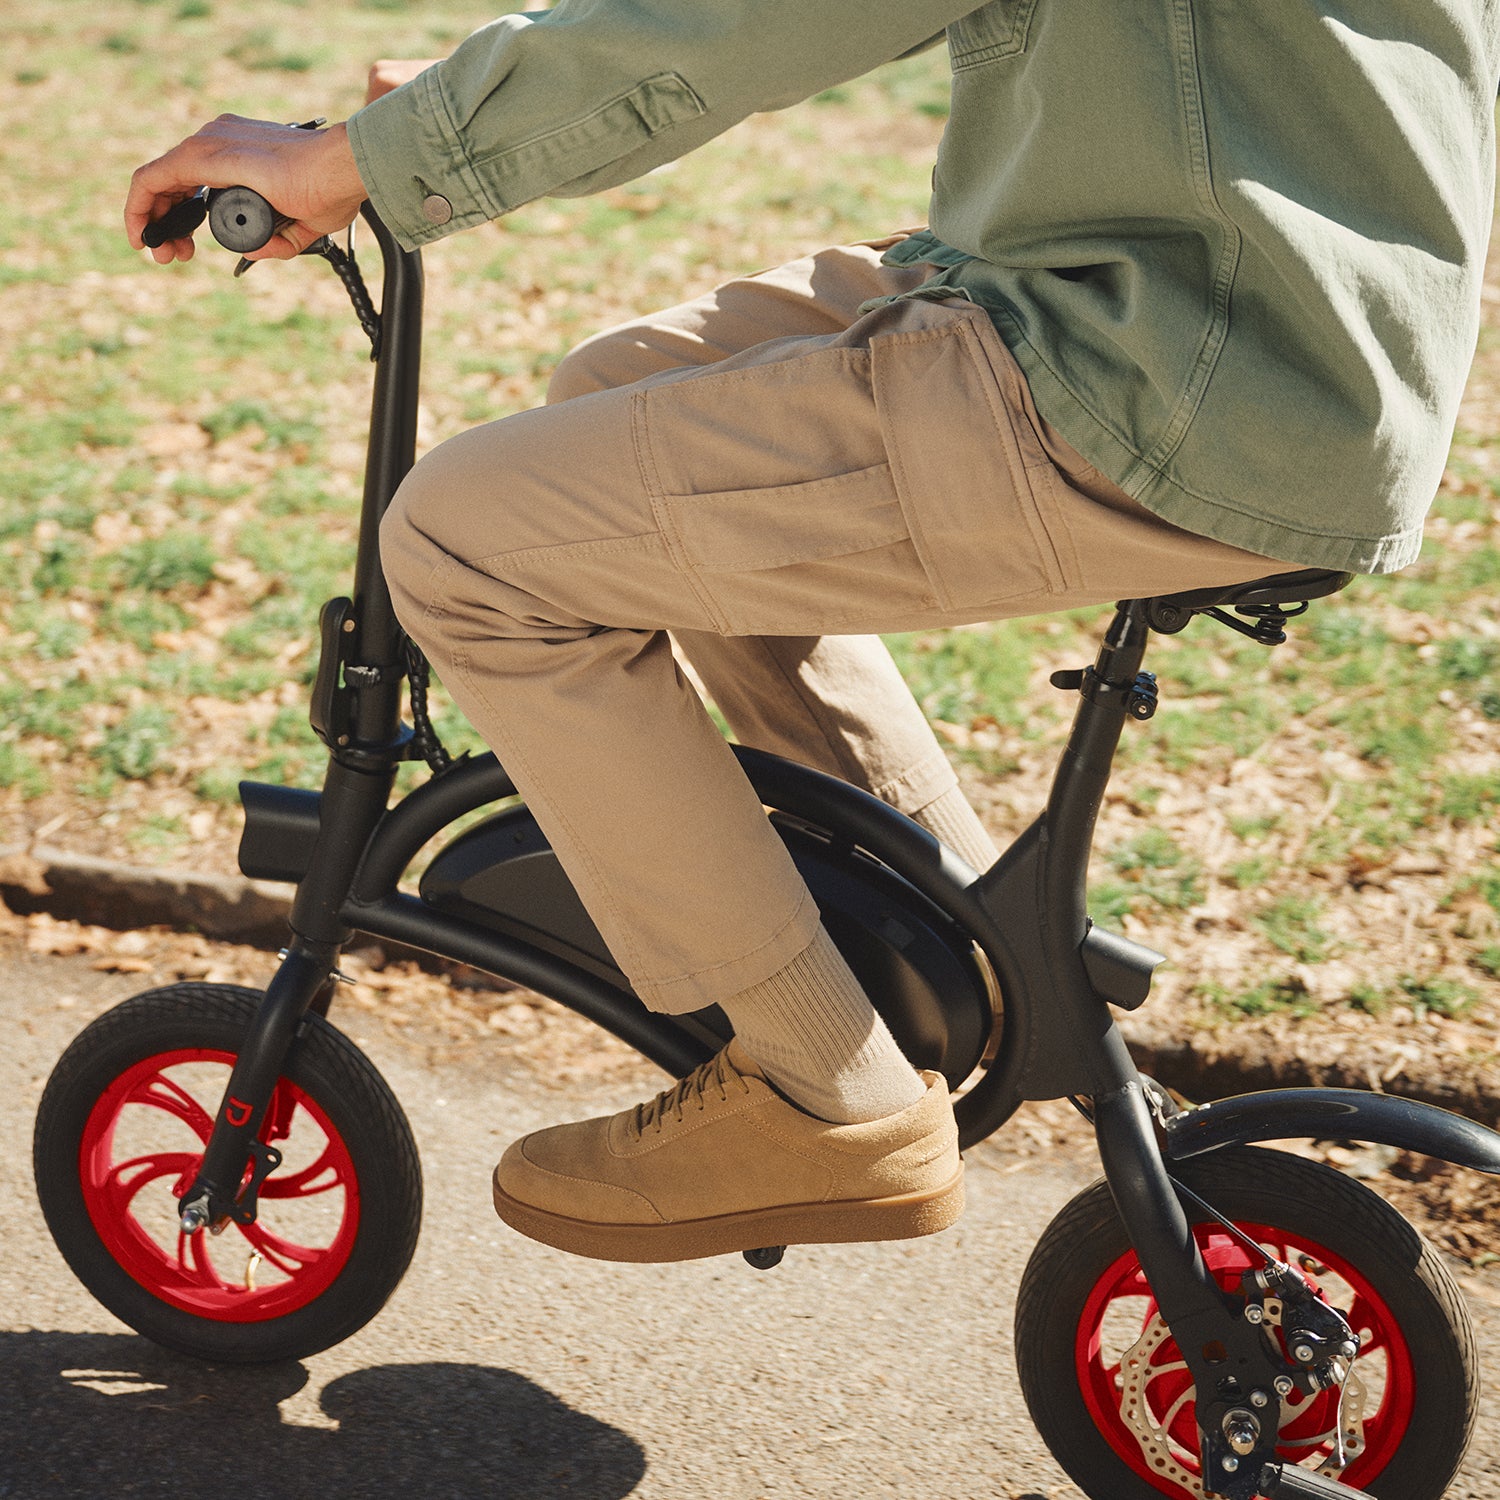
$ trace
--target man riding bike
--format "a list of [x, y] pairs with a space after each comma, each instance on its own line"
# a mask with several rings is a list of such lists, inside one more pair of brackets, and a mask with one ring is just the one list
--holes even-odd
[[[293, 219], [261, 254], [285, 259], [350, 221], [366, 197], [408, 249], [494, 218], [544, 194], [587, 194], [633, 179], [759, 111], [793, 103], [904, 53], [944, 28], [953, 66], [953, 109], [936, 165], [929, 228], [819, 253], [590, 340], [561, 363], [546, 405], [446, 441], [415, 466], [385, 520], [382, 552], [401, 620], [517, 783], [641, 999], [663, 1012], [721, 1004], [737, 1031], [727, 1052], [649, 1105], [518, 1141], [496, 1170], [496, 1206], [525, 1233], [586, 1254], [666, 1260], [742, 1242], [891, 1237], [941, 1229], [962, 1207], [961, 1169], [945, 1085], [910, 1068], [824, 930], [809, 893], [669, 648], [672, 633], [741, 739], [829, 769], [885, 797], [981, 867], [994, 851], [876, 636], [1248, 580], [1295, 566], [1386, 573], [1415, 559], [1474, 346], [1492, 197], [1500, 12], [1493, 0], [1148, 1], [1124, 7], [1069, 0], [646, 0], [565, 0], [546, 13], [504, 16], [342, 124], [315, 133], [223, 116], [135, 174], [125, 215], [130, 239], [201, 184], [251, 186]], [[155, 252], [163, 263], [193, 254], [181, 239]]]

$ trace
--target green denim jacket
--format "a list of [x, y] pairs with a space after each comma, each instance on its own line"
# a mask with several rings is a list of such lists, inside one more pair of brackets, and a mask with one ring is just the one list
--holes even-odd
[[503, 17], [469, 37], [449, 60], [355, 115], [348, 124], [358, 166], [378, 211], [408, 248], [498, 216], [544, 194], [587, 194], [628, 180], [699, 145], [755, 111], [781, 107], [868, 70], [947, 28], [954, 102], [934, 174], [929, 234], [896, 248], [891, 259], [937, 261], [944, 280], [984, 307], [1027, 374], [1038, 410], [1083, 454], [1148, 508], [1186, 529], [1296, 564], [1385, 573], [1412, 561], [1442, 472], [1477, 334], [1482, 270], [1493, 210], [1495, 100], [1500, 74], [1500, 0], [995, 0], [974, 10], [971, 0], [562, 0], [552, 11]]

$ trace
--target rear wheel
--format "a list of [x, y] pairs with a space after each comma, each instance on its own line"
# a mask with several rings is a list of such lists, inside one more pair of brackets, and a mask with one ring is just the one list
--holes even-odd
[[255, 1223], [187, 1236], [180, 1232], [177, 1200], [194, 1180], [237, 1052], [262, 997], [254, 991], [223, 985], [182, 984], [138, 995], [100, 1017], [75, 1040], [53, 1071], [38, 1112], [33, 1154], [38, 1193], [49, 1228], [68, 1264], [100, 1302], [138, 1332], [168, 1347], [216, 1362], [251, 1362], [304, 1357], [348, 1337], [378, 1312], [401, 1278], [415, 1248], [421, 1209], [420, 1169], [410, 1127], [384, 1080], [352, 1043], [320, 1017], [309, 1017], [271, 1101], [260, 1136], [282, 1153], [282, 1162], [261, 1184]]
[[[1173, 1173], [1276, 1257], [1301, 1270], [1317, 1293], [1345, 1316], [1362, 1344], [1346, 1387], [1343, 1414], [1349, 1460], [1340, 1481], [1388, 1500], [1439, 1500], [1461, 1461], [1475, 1421], [1478, 1392], [1472, 1329], [1458, 1289], [1436, 1253], [1383, 1199], [1330, 1168], [1274, 1151], [1240, 1149], [1177, 1165]], [[1101, 1181], [1074, 1199], [1043, 1233], [1022, 1281], [1016, 1323], [1018, 1368], [1029, 1409], [1046, 1442], [1067, 1473], [1094, 1500], [1181, 1500], [1202, 1496], [1193, 1382], [1153, 1300], [1106, 1185]], [[1339, 1390], [1308, 1398], [1295, 1391], [1284, 1405], [1278, 1452], [1284, 1460], [1316, 1470], [1329, 1462], [1339, 1419]], [[1221, 1227], [1211, 1223], [1194, 1228], [1206, 1262], [1221, 1285], [1235, 1292], [1254, 1257]]]

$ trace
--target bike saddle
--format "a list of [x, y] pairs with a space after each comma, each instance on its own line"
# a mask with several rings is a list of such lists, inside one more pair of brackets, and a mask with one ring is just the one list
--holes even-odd
[[[1147, 623], [1159, 633], [1175, 633], [1184, 628], [1195, 614], [1204, 613], [1269, 645], [1285, 639], [1278, 622], [1303, 612], [1311, 600], [1331, 595], [1345, 588], [1356, 576], [1351, 573], [1320, 569], [1303, 569], [1272, 575], [1253, 581], [1153, 597], [1145, 601]], [[1225, 606], [1260, 622], [1248, 627], [1224, 613]]]

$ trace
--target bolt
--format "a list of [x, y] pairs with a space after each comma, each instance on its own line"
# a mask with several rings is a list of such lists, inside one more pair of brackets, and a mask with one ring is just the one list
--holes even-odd
[[1294, 1388], [1294, 1382], [1289, 1376], [1282, 1376], [1276, 1378], [1273, 1384], [1278, 1395], [1284, 1397], [1290, 1394]]
[[1232, 1456], [1225, 1456], [1221, 1461], [1221, 1466], [1225, 1472], [1233, 1474], [1239, 1470], [1239, 1459], [1231, 1455]]
[[1358, 1351], [1358, 1346], [1353, 1340], [1347, 1340], [1340, 1347], [1339, 1353], [1343, 1359], [1352, 1360], [1356, 1355]]
[[1308, 1344], [1299, 1344], [1293, 1350], [1294, 1357], [1302, 1364], [1311, 1364], [1315, 1358], [1315, 1350]]
[[1270, 1398], [1268, 1394], [1262, 1390], [1255, 1390], [1251, 1392], [1250, 1401], [1251, 1405], [1257, 1408], [1264, 1408], [1269, 1404]]
[[1261, 1430], [1259, 1422], [1251, 1412], [1243, 1409], [1236, 1409], [1226, 1414], [1223, 1423], [1223, 1432], [1234, 1453], [1238, 1455], [1248, 1455], [1253, 1451], [1260, 1438]]
[[1244, 1315], [1247, 1321], [1254, 1325], [1260, 1325], [1264, 1322], [1265, 1316], [1264, 1308], [1257, 1304], [1251, 1304], [1246, 1307]]
[[190, 1236], [200, 1231], [209, 1224], [209, 1216], [202, 1204], [194, 1203], [181, 1210], [180, 1221], [183, 1234]]

